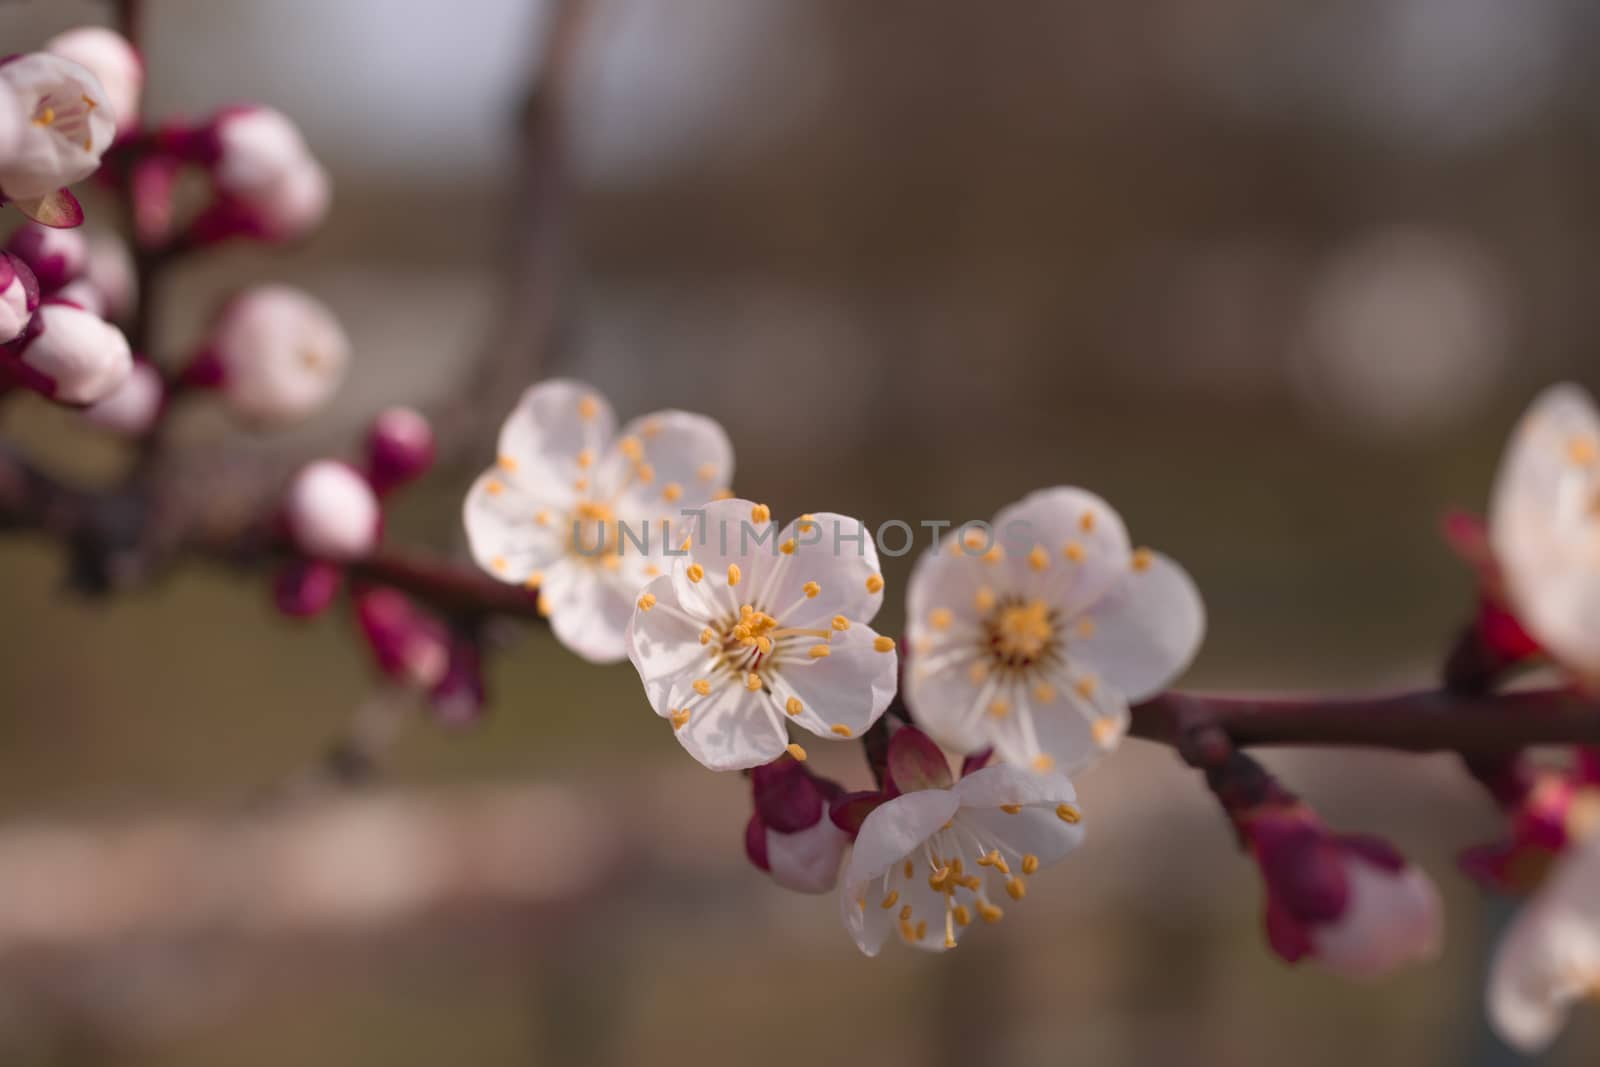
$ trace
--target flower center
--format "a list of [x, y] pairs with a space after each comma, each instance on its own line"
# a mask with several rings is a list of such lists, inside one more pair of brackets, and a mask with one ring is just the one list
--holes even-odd
[[86, 151], [92, 151], [93, 145], [90, 116], [99, 105], [97, 101], [85, 94], [48, 93], [40, 98], [34, 109], [31, 119], [35, 126], [48, 129], [53, 133], [81, 147]]
[[996, 666], [1003, 669], [1023, 670], [1060, 651], [1062, 643], [1055, 611], [1043, 601], [1037, 599], [1024, 601], [1019, 598], [1009, 598], [998, 603], [982, 620], [984, 642]]
[[614, 510], [609, 504], [592, 500], [581, 500], [575, 506], [572, 513], [571, 553], [580, 561], [613, 569], [620, 565], [622, 549], [619, 524]]

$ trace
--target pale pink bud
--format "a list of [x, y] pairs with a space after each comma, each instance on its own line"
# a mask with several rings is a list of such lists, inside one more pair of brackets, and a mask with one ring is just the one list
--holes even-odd
[[66, 303], [46, 302], [35, 312], [21, 339], [12, 343], [13, 362], [9, 371], [24, 385], [65, 404], [93, 405], [119, 388], [131, 373], [132, 359], [128, 342], [120, 331], [89, 312]]
[[18, 228], [6, 243], [6, 250], [26, 262], [37, 280], [42, 294], [51, 294], [77, 279], [84, 273], [88, 259], [88, 243], [81, 230], [52, 228], [29, 222]]
[[0, 63], [0, 80], [15, 94], [25, 122], [12, 154], [0, 160], [0, 190], [32, 215], [32, 208], [64, 187], [86, 178], [99, 167], [101, 157], [115, 136], [115, 122], [106, 101], [106, 93], [96, 77], [81, 64], [48, 53], [33, 53]]
[[348, 465], [332, 460], [313, 461], [300, 470], [288, 486], [283, 500], [283, 516], [291, 538], [300, 551], [311, 557], [334, 561], [349, 561], [368, 555], [377, 546], [381, 527], [381, 514], [376, 496], [364, 478]]
[[135, 132], [139, 126], [140, 103], [145, 81], [144, 64], [138, 52], [128, 40], [114, 31], [104, 27], [86, 26], [64, 32], [48, 41], [43, 51], [74, 61], [93, 73], [104, 91], [104, 105], [109, 108], [119, 135]]
[[0, 343], [10, 342], [22, 334], [40, 301], [37, 283], [27, 265], [16, 257], [5, 253], [0, 253]]
[[378, 493], [384, 494], [421, 476], [431, 465], [435, 457], [436, 445], [433, 429], [425, 417], [412, 409], [398, 407], [385, 410], [376, 417], [369, 431], [367, 443], [369, 479]]
[[84, 415], [90, 422], [101, 428], [125, 437], [139, 437], [149, 431], [159, 417], [164, 404], [165, 388], [160, 372], [148, 362], [136, 361], [129, 375], [119, 388], [85, 410]]
[[796, 892], [817, 894], [829, 892], [836, 886], [844, 853], [852, 837], [827, 816], [830, 802], [843, 794], [835, 782], [811, 774], [803, 764], [786, 755], [770, 765], [754, 768], [751, 777], [755, 810], [746, 828], [746, 851], [753, 864], [768, 872], [779, 885]]
[[18, 95], [6, 81], [0, 79], [0, 159], [9, 159], [16, 153], [24, 133], [26, 121]]
[[379, 588], [365, 591], [356, 596], [355, 605], [358, 624], [380, 670], [391, 678], [406, 684], [429, 688], [440, 685], [446, 677], [450, 661], [450, 642], [445, 628], [438, 621], [416, 609], [407, 597], [393, 589]]
[[210, 137], [213, 173], [220, 200], [196, 224], [196, 238], [215, 241], [238, 234], [272, 240], [290, 240], [311, 230], [324, 219], [332, 196], [326, 172], [310, 152], [297, 126], [283, 114], [270, 108], [250, 107], [227, 110], [214, 121]]
[[308, 417], [323, 406], [341, 383], [349, 357], [349, 343], [336, 318], [323, 304], [296, 288], [270, 284], [249, 290], [225, 304], [213, 329], [205, 355], [190, 377], [218, 386], [229, 408], [244, 418], [261, 422], [284, 422]]
[[125, 241], [114, 233], [105, 231], [93, 234], [88, 240], [88, 251], [84, 279], [98, 292], [106, 318], [116, 321], [126, 319], [137, 306], [137, 273], [131, 252]]

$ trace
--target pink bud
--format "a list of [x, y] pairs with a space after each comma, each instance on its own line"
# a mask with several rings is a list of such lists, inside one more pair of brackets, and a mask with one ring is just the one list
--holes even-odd
[[274, 580], [274, 601], [281, 613], [292, 618], [310, 618], [322, 613], [335, 600], [344, 579], [342, 569], [336, 565], [322, 560], [296, 560], [284, 567]]
[[136, 438], [146, 434], [159, 418], [165, 403], [165, 386], [160, 372], [148, 362], [135, 361], [128, 377], [119, 388], [84, 410], [84, 417], [96, 426], [122, 436]]
[[464, 726], [477, 722], [482, 716], [485, 703], [485, 685], [482, 669], [482, 656], [478, 643], [471, 639], [459, 637], [451, 643], [447, 670], [429, 694], [430, 706], [437, 720], [449, 726]]
[[217, 201], [195, 224], [195, 238], [210, 241], [245, 235], [267, 240], [291, 240], [308, 232], [324, 219], [331, 198], [327, 174], [309, 151], [298, 128], [284, 114], [270, 108], [245, 107], [226, 110], [216, 118], [203, 139], [217, 188]]
[[6, 253], [0, 253], [0, 343], [10, 342], [23, 333], [40, 302], [40, 297], [36, 280], [27, 265], [21, 259]]
[[38, 281], [41, 293], [50, 294], [82, 276], [88, 262], [88, 243], [81, 229], [63, 229], [47, 227], [31, 222], [18, 227], [7, 242], [6, 249], [26, 262]]
[[1332, 835], [1306, 808], [1298, 807], [1258, 815], [1242, 827], [1267, 885], [1267, 932], [1274, 951], [1291, 964], [1309, 956], [1329, 971], [1349, 978], [1372, 978], [1436, 954], [1440, 940], [1441, 908], [1433, 882], [1383, 841], [1375, 838]]
[[368, 435], [367, 446], [369, 479], [378, 493], [382, 495], [421, 476], [432, 465], [436, 451], [435, 436], [425, 416], [411, 409], [397, 407], [385, 410], [375, 418]]
[[13, 357], [7, 367], [14, 380], [59, 402], [76, 405], [89, 405], [110, 395], [124, 383], [132, 370], [132, 356], [126, 339], [120, 331], [89, 312], [65, 303], [47, 301], [34, 313], [23, 336], [9, 346]]
[[355, 560], [370, 554], [377, 545], [381, 530], [381, 514], [376, 496], [364, 478], [349, 465], [331, 460], [319, 460], [304, 466], [289, 484], [283, 499], [283, 516], [290, 536], [298, 549], [311, 557], [334, 561]]
[[245, 419], [265, 423], [278, 423], [305, 418], [319, 409], [329, 400], [342, 381], [349, 359], [349, 342], [337, 319], [323, 304], [301, 291], [281, 284], [255, 287], [230, 300], [222, 309], [210, 333], [208, 345], [188, 377], [192, 384], [215, 385], [233, 411]]
[[915, 727], [906, 726], [894, 732], [889, 739], [887, 771], [887, 781], [892, 784], [891, 792], [911, 792], [929, 789], [948, 789], [954, 782], [945, 754], [930, 738]]
[[828, 892], [835, 887], [843, 855], [852, 836], [828, 817], [831, 802], [843, 794], [837, 784], [812, 774], [799, 762], [785, 755], [774, 763], [752, 770], [752, 792], [756, 810], [746, 831], [746, 850], [753, 863], [773, 876], [774, 881], [792, 891], [815, 894]]
[[428, 688], [439, 685], [448, 671], [450, 659], [450, 643], [444, 627], [432, 618], [418, 611], [407, 597], [392, 589], [378, 588], [362, 592], [356, 598], [356, 611], [358, 624], [380, 670], [390, 677], [405, 684]]
[[44, 51], [76, 62], [94, 74], [105, 94], [104, 106], [108, 107], [114, 119], [119, 136], [138, 131], [140, 104], [145, 80], [144, 64], [137, 51], [129, 41], [114, 31], [103, 27], [85, 26], [64, 32], [47, 42]]

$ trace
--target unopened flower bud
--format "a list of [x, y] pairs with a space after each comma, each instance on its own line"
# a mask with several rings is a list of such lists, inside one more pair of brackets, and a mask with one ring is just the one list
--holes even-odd
[[436, 452], [436, 441], [431, 425], [423, 415], [409, 408], [396, 407], [382, 411], [373, 422], [367, 438], [368, 476], [376, 491], [384, 494], [421, 476], [433, 463]]
[[135, 438], [146, 434], [159, 418], [165, 401], [165, 387], [160, 372], [148, 362], [135, 361], [128, 376], [118, 388], [84, 410], [84, 417], [101, 428], [126, 437]]
[[99, 80], [80, 63], [45, 53], [35, 53], [0, 62], [0, 79], [16, 96], [25, 122], [13, 152], [0, 160], [0, 191], [35, 219], [40, 206], [59, 190], [93, 174], [114, 137], [115, 123]]
[[277, 574], [273, 587], [274, 601], [280, 612], [292, 618], [309, 618], [318, 615], [331, 605], [342, 585], [343, 572], [340, 567], [324, 560], [306, 559], [292, 561]]
[[746, 848], [752, 862], [772, 875], [777, 884], [793, 891], [816, 894], [828, 892], [836, 886], [844, 852], [851, 837], [828, 817], [829, 803], [843, 793], [835, 783], [811, 774], [800, 762], [786, 755], [773, 763], [752, 769], [752, 792], [756, 808], [746, 829]]
[[138, 131], [140, 103], [145, 81], [144, 64], [138, 52], [128, 40], [113, 30], [104, 27], [86, 26], [67, 31], [51, 39], [45, 46], [45, 52], [76, 62], [94, 74], [104, 92], [103, 105], [109, 108], [119, 136]]
[[284, 497], [283, 514], [290, 537], [300, 551], [311, 557], [334, 561], [349, 561], [368, 555], [377, 545], [381, 530], [381, 514], [376, 496], [364, 478], [348, 465], [333, 460], [318, 460], [303, 467], [290, 483]]
[[213, 328], [206, 349], [189, 373], [192, 383], [216, 385], [229, 407], [243, 418], [264, 423], [284, 422], [308, 417], [323, 406], [341, 383], [349, 360], [349, 343], [336, 318], [323, 304], [298, 289], [279, 284], [252, 288], [226, 303]]
[[444, 627], [436, 620], [417, 610], [407, 597], [393, 589], [379, 588], [361, 592], [356, 599], [356, 612], [358, 624], [380, 670], [389, 677], [405, 684], [428, 688], [438, 686], [446, 676], [450, 662], [450, 642]]
[[290, 240], [309, 232], [325, 218], [331, 195], [327, 173], [310, 152], [297, 126], [280, 112], [270, 108], [246, 107], [223, 111], [199, 140], [212, 169], [219, 199], [194, 226], [199, 240], [219, 240], [234, 236], [248, 236], [268, 240]]
[[482, 668], [482, 655], [478, 642], [469, 638], [458, 637], [451, 643], [447, 668], [443, 676], [429, 693], [430, 706], [436, 719], [449, 726], [465, 726], [476, 722], [482, 717], [486, 698], [486, 691]]
[[127, 341], [121, 332], [92, 313], [66, 303], [47, 301], [36, 310], [21, 338], [11, 343], [6, 369], [17, 382], [59, 402], [77, 405], [93, 404], [119, 389], [132, 371], [132, 355]]
[[7, 253], [0, 253], [0, 343], [8, 342], [20, 336], [26, 328], [40, 301], [38, 286], [31, 271], [23, 261]]
[[137, 303], [137, 273], [132, 255], [125, 241], [112, 232], [98, 232], [89, 237], [87, 260], [83, 279], [99, 294], [105, 317], [112, 321], [120, 321], [129, 317]]
[[26, 262], [37, 280], [42, 293], [51, 294], [82, 276], [88, 261], [88, 243], [80, 229], [62, 229], [43, 226], [30, 222], [17, 229], [7, 242], [6, 249]]

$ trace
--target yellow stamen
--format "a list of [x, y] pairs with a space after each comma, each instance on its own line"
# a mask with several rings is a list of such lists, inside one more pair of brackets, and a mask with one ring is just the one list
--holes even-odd
[[881, 907], [886, 910], [892, 908], [899, 899], [899, 891], [892, 888], [882, 900]]
[[1008, 814], [1018, 814], [1022, 809], [1022, 804], [1002, 804], [999, 809]]
[[1032, 760], [1032, 766], [1036, 771], [1043, 772], [1049, 772], [1053, 770], [1055, 766], [1055, 761], [1053, 757], [1048, 754], [1041, 753]]
[[1567, 454], [1570, 461], [1574, 464], [1580, 466], [1592, 466], [1600, 456], [1600, 446], [1593, 437], [1579, 434], [1571, 438], [1567, 447]]
[[786, 750], [796, 761], [805, 762], [807, 758], [806, 750], [798, 744], [791, 743], [786, 746]]
[[1117, 720], [1108, 716], [1097, 718], [1093, 723], [1091, 729], [1093, 739], [1098, 745], [1105, 747], [1116, 740], [1120, 731], [1120, 726]]
[[843, 738], [849, 738], [853, 736], [853, 732], [849, 727], [842, 724], [836, 724], [831, 727], [831, 731], [835, 734]]
[[619, 451], [630, 461], [639, 462], [643, 457], [643, 446], [638, 438], [631, 436], [621, 438], [618, 443]]
[[791, 716], [799, 716], [803, 711], [803, 705], [798, 697], [790, 696], [786, 703], [786, 711]]
[[56, 113], [53, 108], [47, 107], [32, 121], [37, 125], [45, 127], [53, 125], [56, 120]]
[[875, 651], [882, 653], [886, 653], [894, 650], [895, 646], [895, 642], [893, 638], [881, 635], [874, 639], [873, 646]]
[[641, 484], [648, 484], [654, 481], [655, 475], [655, 470], [653, 466], [646, 462], [639, 462], [635, 468], [635, 474]]
[[729, 564], [727, 572], [727, 579], [730, 587], [737, 586], [741, 579], [741, 570], [737, 564]]
[[953, 621], [953, 614], [948, 608], [937, 608], [930, 612], [929, 623], [934, 629], [941, 630], [947, 629]]
[[819, 659], [828, 657], [831, 653], [830, 647], [824, 643], [812, 646], [809, 650], [808, 655], [813, 659]]
[[515, 458], [506, 454], [500, 454], [497, 459], [497, 465], [503, 470], [509, 473], [514, 472], [518, 469], [518, 464]]
[[706, 679], [698, 679], [693, 683], [692, 687], [700, 696], [708, 696], [711, 691], [711, 683]]
[[674, 482], [670, 482], [663, 487], [662, 496], [664, 501], [671, 503], [676, 501], [682, 497], [683, 493], [683, 487], [678, 483]]
[[974, 685], [982, 684], [987, 678], [989, 674], [989, 667], [986, 663], [979, 661], [971, 664], [968, 669], [968, 677], [970, 682]]
[[1019, 901], [1024, 898], [1026, 891], [1026, 885], [1020, 879], [1014, 878], [1006, 882], [1006, 891], [1013, 900]]
[[915, 870], [913, 861], [909, 858], [905, 860], [903, 867], [903, 874], [905, 878], [910, 879], [913, 875]]
[[773, 649], [773, 645], [771, 639], [765, 636], [757, 636], [755, 639], [756, 646], [762, 655], [770, 655]]
[[770, 508], [764, 504], [757, 504], [752, 507], [751, 514], [751, 522], [758, 525], [767, 523], [771, 521], [771, 515]]
[[848, 630], [850, 626], [849, 622], [843, 615], [835, 615], [831, 621], [831, 625], [834, 630], [842, 632]]
[[678, 709], [670, 712], [670, 721], [675, 729], [680, 729], [688, 723], [690, 717], [690, 713], [688, 709]]
[[593, 396], [588, 395], [581, 397], [578, 403], [578, 411], [580, 418], [586, 421], [592, 420], [598, 413], [599, 408], [597, 400]]
[[1038, 856], [1032, 853], [1023, 855], [1021, 870], [1024, 875], [1032, 875], [1038, 871], [1040, 863]]
[[577, 466], [581, 469], [586, 470], [591, 467], [594, 461], [594, 454], [592, 450], [588, 449], [583, 449], [578, 454], [576, 458]]
[[648, 611], [654, 607], [658, 600], [655, 595], [647, 592], [640, 596], [637, 603], [640, 610], [644, 611]]
[[1074, 688], [1078, 695], [1087, 700], [1093, 698], [1098, 689], [1098, 679], [1092, 675], [1085, 675], [1075, 683]]
[[1080, 527], [1085, 533], [1092, 532], [1095, 528], [1097, 519], [1095, 513], [1091, 511], [1085, 511], [1080, 519]]
[[715, 638], [715, 632], [708, 627], [702, 630], [700, 637], [700, 643], [703, 645], [709, 645]]
[[964, 927], [970, 924], [971, 920], [971, 914], [966, 905], [957, 905], [951, 913], [955, 923], [960, 926]]
[[718, 501], [732, 499], [734, 495], [732, 489], [722, 489], [712, 495], [712, 499]]
[[979, 901], [978, 906], [979, 914], [983, 921], [990, 924], [999, 922], [1003, 917], [1004, 913], [1002, 909], [985, 901]]
[[491, 566], [494, 571], [499, 572], [503, 572], [508, 569], [509, 564], [505, 557], [496, 557], [491, 560]]
[[534, 518], [535, 524], [541, 527], [548, 527], [552, 521], [549, 511], [541, 510], [535, 513]]
[[1063, 548], [1063, 556], [1071, 562], [1076, 563], [1082, 563], [1087, 555], [1083, 545], [1076, 541], [1068, 541]]
[[641, 433], [645, 438], [650, 439], [659, 435], [662, 429], [661, 419], [651, 418], [644, 423], [641, 428]]
[[492, 496], [497, 496], [503, 493], [505, 488], [504, 484], [496, 480], [489, 480], [485, 485], [485, 492]]
[[759, 675], [753, 672], [747, 674], [746, 681], [746, 688], [752, 692], [761, 690], [762, 686], [762, 682]]
[[1065, 803], [1058, 805], [1055, 811], [1058, 818], [1069, 824], [1077, 824], [1081, 819], [1081, 814], [1074, 806]]
[[910, 919], [913, 913], [912, 905], [908, 903], [901, 908], [898, 917], [902, 922]]
[[553, 603], [547, 594], [540, 593], [536, 602], [536, 607], [538, 614], [542, 617], [548, 618], [553, 613]]
[[704, 569], [702, 565], [695, 563], [688, 566], [686, 570], [686, 575], [692, 583], [699, 583], [704, 577]]
[[1036, 571], [1043, 571], [1048, 567], [1050, 560], [1049, 555], [1042, 545], [1034, 545], [1028, 556], [1028, 561], [1031, 568]]
[[700, 466], [697, 470], [697, 476], [701, 481], [708, 482], [714, 481], [717, 477], [718, 469], [715, 464], [708, 462]]
[[1055, 699], [1056, 693], [1054, 686], [1046, 682], [1039, 682], [1034, 687], [1033, 694], [1036, 700], [1040, 703], [1050, 703]]
[[986, 586], [978, 589], [974, 598], [975, 607], [979, 613], [985, 614], [992, 610], [995, 604], [995, 595], [992, 589]]
[[1084, 616], [1078, 620], [1075, 629], [1078, 636], [1083, 639], [1091, 639], [1097, 634], [1097, 625], [1094, 619], [1088, 616]]
[[865, 582], [865, 587], [868, 592], [875, 594], [882, 591], [885, 583], [881, 576], [873, 574], [868, 576]]
[[808, 581], [803, 587], [804, 595], [808, 598], [814, 598], [821, 593], [821, 586], [814, 581]]
[[1133, 553], [1132, 560], [1132, 569], [1137, 572], [1145, 572], [1152, 566], [1154, 559], [1154, 554], [1149, 548], [1140, 548]]
[[1003, 718], [1009, 714], [1011, 709], [1008, 703], [1002, 699], [997, 699], [991, 702], [987, 710], [990, 716], [996, 718]]
[[780, 551], [786, 555], [793, 555], [797, 548], [796, 540], [792, 538], [783, 542], [780, 546]]

